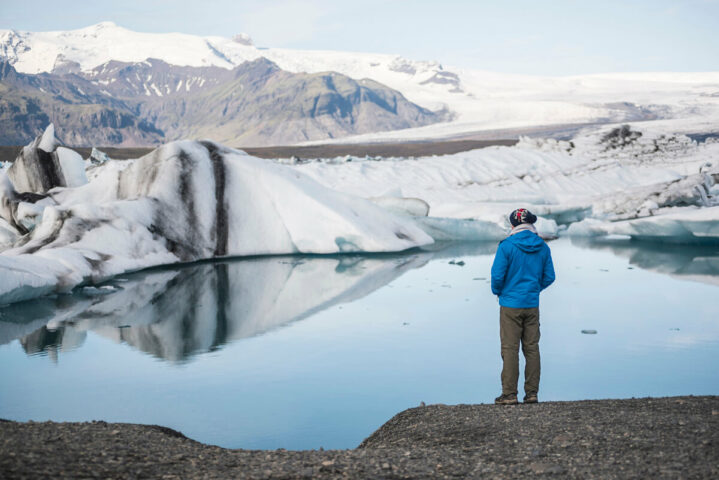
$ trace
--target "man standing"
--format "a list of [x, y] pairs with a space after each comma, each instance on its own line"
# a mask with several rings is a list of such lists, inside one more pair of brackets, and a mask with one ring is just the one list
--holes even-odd
[[491, 287], [494, 294], [499, 296], [500, 310], [500, 335], [503, 366], [501, 377], [502, 383], [502, 395], [495, 399], [495, 403], [505, 405], [517, 404], [517, 387], [519, 372], [519, 362], [518, 353], [520, 340], [526, 363], [525, 370], [524, 403], [537, 403], [540, 375], [540, 356], [538, 343], [540, 338], [539, 307], [539, 293], [554, 282], [555, 275], [549, 247], [538, 235], [534, 224], [538, 218], [526, 209], [516, 209], [508, 216], [512, 227], [511, 235], [500, 243], [491, 270]]

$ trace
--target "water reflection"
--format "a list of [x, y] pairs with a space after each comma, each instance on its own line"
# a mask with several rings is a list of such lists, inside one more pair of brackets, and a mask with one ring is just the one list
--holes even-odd
[[[101, 288], [87, 287], [69, 295], [60, 295], [7, 306], [0, 309], [0, 345], [18, 339], [27, 355], [46, 355], [56, 362], [60, 353], [82, 346], [89, 331], [168, 361], [183, 362], [197, 354], [215, 350], [232, 341], [261, 334], [278, 327], [310, 316], [329, 307], [361, 298], [391, 282], [409, 270], [423, 266], [431, 259], [456, 259], [467, 256], [493, 255], [497, 243], [438, 245], [431, 249], [399, 255], [315, 257], [311, 256], [269, 257], [187, 265], [177, 268], [152, 270], [115, 279]], [[685, 279], [719, 285], [719, 248], [573, 238], [572, 244], [583, 248], [606, 251], [627, 259], [632, 266]]]
[[706, 246], [667, 244], [619, 239], [600, 239], [572, 238], [573, 245], [596, 250], [610, 251], [617, 256], [626, 258], [632, 266], [689, 280], [715, 285], [719, 285], [719, 246]]
[[87, 331], [127, 344], [161, 359], [177, 362], [186, 360], [197, 354], [214, 350], [231, 341], [260, 334], [285, 324], [305, 318], [331, 306], [361, 298], [389, 283], [408, 270], [422, 266], [432, 258], [493, 253], [497, 244], [439, 246], [437, 251], [417, 251], [402, 255], [318, 257], [269, 257], [187, 265], [180, 268], [155, 270], [115, 279], [101, 288], [89, 287], [79, 289], [71, 295], [61, 295], [8, 306], [0, 310], [0, 345], [19, 338], [25, 353], [47, 355], [56, 361], [58, 353], [83, 345]]

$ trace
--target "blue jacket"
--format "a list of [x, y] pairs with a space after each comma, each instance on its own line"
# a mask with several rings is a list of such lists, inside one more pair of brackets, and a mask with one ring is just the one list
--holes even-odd
[[550, 249], [540, 237], [531, 231], [526, 230], [510, 236], [500, 243], [491, 270], [491, 288], [493, 293], [499, 296], [499, 302], [501, 306], [513, 308], [531, 308], [539, 306], [539, 293], [554, 282], [555, 276]]

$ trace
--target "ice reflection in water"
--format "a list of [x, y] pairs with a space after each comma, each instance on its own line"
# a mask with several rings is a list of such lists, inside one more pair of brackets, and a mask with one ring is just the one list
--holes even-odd
[[710, 284], [719, 285], [719, 246], [694, 246], [666, 244], [625, 240], [572, 238], [572, 244], [585, 248], [608, 251], [620, 257], [627, 258], [631, 265], [647, 270], [676, 276], [683, 279], [697, 281]]
[[4, 307], [0, 324], [0, 343], [7, 343], [18, 337], [27, 354], [47, 354], [56, 361], [58, 353], [81, 346], [88, 331], [127, 344], [161, 359], [177, 362], [186, 360], [196, 354], [215, 350], [232, 341], [261, 334], [279, 326], [305, 318], [329, 307], [361, 298], [389, 283], [408, 270], [423, 266], [432, 257], [462, 254], [469, 249], [474, 253], [493, 253], [495, 244], [444, 247], [439, 252], [419, 251], [403, 255], [268, 257], [187, 265], [173, 269], [159, 269], [116, 279], [101, 288], [89, 287], [77, 289], [74, 294], [40, 299]]

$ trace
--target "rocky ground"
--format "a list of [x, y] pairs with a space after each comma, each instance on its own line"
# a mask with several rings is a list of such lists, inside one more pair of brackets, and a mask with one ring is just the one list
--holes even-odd
[[398, 414], [353, 450], [329, 451], [264, 451], [230, 450], [198, 443], [164, 427], [99, 422], [85, 423], [34, 423], [0, 422], [0, 478], [393, 478], [519, 478], [527, 476], [543, 478], [719, 478], [719, 396], [539, 403], [535, 405], [499, 406], [489, 405], [429, 406], [410, 409]]

